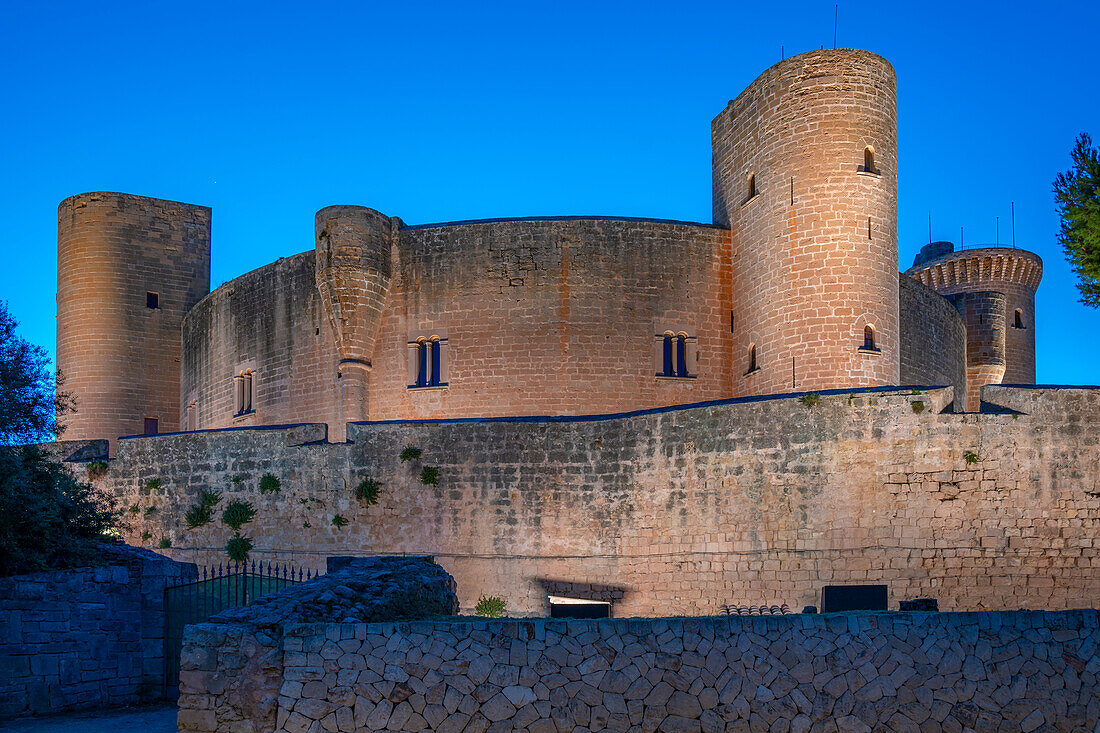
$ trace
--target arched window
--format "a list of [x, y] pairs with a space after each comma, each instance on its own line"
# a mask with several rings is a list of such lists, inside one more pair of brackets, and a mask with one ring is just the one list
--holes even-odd
[[440, 377], [441, 371], [440, 367], [441, 353], [441, 349], [438, 337], [434, 336], [428, 341], [428, 349], [431, 356], [430, 365], [430, 374], [428, 382], [428, 386], [439, 386], [441, 382]]
[[417, 368], [415, 386], [420, 387], [428, 386], [429, 353], [430, 345], [428, 339], [421, 338], [417, 340]]
[[752, 373], [758, 369], [757, 362], [757, 348], [755, 344], [749, 345], [748, 354], [748, 367], [746, 374]]
[[447, 342], [446, 334], [439, 335], [435, 334], [429, 336], [420, 336], [408, 341], [409, 352], [408, 371], [408, 388], [442, 387], [449, 386], [445, 378], [447, 369], [447, 356], [444, 352]]
[[686, 347], [687, 335], [683, 333], [677, 335], [676, 340], [676, 377], [686, 378], [688, 376], [687, 363], [687, 351]]
[[662, 372], [663, 376], [670, 377], [674, 375], [673, 366], [673, 334], [670, 332], [666, 332], [663, 339], [663, 367]]
[[756, 180], [755, 173], [753, 173], [748, 176], [746, 201], [750, 200], [756, 196], [757, 194]]
[[876, 349], [874, 328], [870, 325], [866, 325], [864, 329], [864, 338], [863, 349], [872, 351]]
[[864, 164], [863, 171], [870, 173], [877, 173], [874, 160], [874, 152], [873, 148], [869, 146], [865, 148], [864, 155]]
[[1022, 309], [1016, 309], [1014, 315], [1014, 327], [1020, 329], [1024, 328], [1022, 317]]
[[252, 396], [253, 390], [253, 370], [244, 370], [234, 377], [235, 405], [235, 415], [238, 416], [247, 414], [253, 412]]

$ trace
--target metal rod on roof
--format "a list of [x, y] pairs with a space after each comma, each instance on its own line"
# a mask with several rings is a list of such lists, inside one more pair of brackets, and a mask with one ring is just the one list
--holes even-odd
[[961, 249], [965, 248], [964, 229], [961, 225], [960, 230], [960, 249]]
[[996, 217], [996, 243], [999, 247], [999, 217], [1000, 216]]
[[1011, 220], [1012, 242], [1012, 247], [1016, 248], [1015, 229], [1014, 206], [1014, 202], [1011, 202], [1011, 208], [1012, 216]]
[[834, 7], [834, 41], [833, 48], [836, 49], [837, 45], [837, 33], [838, 11], [838, 3], [836, 3]]
[[928, 213], [928, 220], [929, 244], [933, 243], [932, 242], [932, 218], [930, 210]]

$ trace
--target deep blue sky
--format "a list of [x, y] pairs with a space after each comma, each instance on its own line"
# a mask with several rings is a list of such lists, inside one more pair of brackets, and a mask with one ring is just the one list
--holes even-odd
[[[710, 121], [728, 101], [781, 56], [833, 45], [833, 2], [618, 3], [193, 3], [89, 4], [5, 3], [0, 12], [0, 101], [0, 170], [2, 174], [0, 299], [7, 299], [26, 337], [53, 350], [55, 330], [56, 205], [74, 192], [113, 190], [209, 205], [214, 209], [212, 285], [313, 245], [313, 212], [325, 205], [344, 202], [371, 206], [412, 224], [482, 217], [599, 214], [711, 221]], [[935, 238], [992, 243], [996, 216], [1001, 216], [1001, 243], [1009, 242], [1009, 201], [1016, 201], [1016, 243], [1042, 255], [1046, 269], [1037, 304], [1038, 380], [1047, 383], [1100, 383], [1100, 312], [1081, 307], [1060, 247], [1050, 184], [1080, 131], [1100, 139], [1100, 88], [1095, 71], [1100, 4], [1089, 2], [890, 3], [841, 1], [837, 45], [875, 50], [893, 63], [899, 78], [901, 269], [928, 238], [927, 215], [932, 210]]]

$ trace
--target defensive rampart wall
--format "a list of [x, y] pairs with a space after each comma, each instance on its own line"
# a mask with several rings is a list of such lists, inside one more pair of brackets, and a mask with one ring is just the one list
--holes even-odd
[[961, 412], [965, 409], [963, 398], [967, 393], [966, 348], [967, 331], [963, 318], [948, 300], [911, 277], [900, 275], [900, 323], [901, 345], [900, 365], [901, 383], [907, 384], [950, 385], [954, 387], [956, 397], [955, 410]]
[[[171, 540], [170, 555], [195, 562], [222, 561], [230, 530], [219, 521], [191, 530], [182, 519], [203, 488], [222, 491], [222, 508], [231, 498], [252, 501], [258, 514], [242, 531], [255, 541], [255, 557], [277, 557], [322, 567], [328, 555], [430, 553], [457, 579], [462, 606], [469, 611], [482, 593], [503, 596], [512, 613], [541, 615], [547, 612], [547, 594], [612, 601], [615, 615], [707, 615], [726, 604], [787, 603], [792, 609], [819, 602], [825, 584], [887, 583], [892, 607], [900, 599], [933, 595], [944, 610], [1089, 607], [1100, 602], [1100, 389], [988, 387], [985, 400], [1011, 407], [1020, 414], [940, 414], [953, 399], [952, 389], [842, 392], [813, 397], [758, 398], [616, 416], [385, 422], [349, 425], [347, 444], [324, 444], [324, 426], [208, 432], [123, 440], [104, 480], [133, 513], [127, 539]], [[356, 499], [356, 487], [367, 477], [381, 483], [379, 503], [368, 506]], [[280, 478], [280, 491], [261, 495], [257, 485], [266, 472]], [[398, 456], [409, 445], [423, 451], [419, 459], [403, 463]], [[438, 484], [423, 484], [425, 468], [438, 469]]]

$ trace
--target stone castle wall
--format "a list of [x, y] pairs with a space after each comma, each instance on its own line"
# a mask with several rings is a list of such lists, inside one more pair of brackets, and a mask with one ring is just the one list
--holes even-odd
[[[825, 584], [887, 583], [892, 605], [904, 598], [934, 596], [945, 610], [1082, 607], [1100, 604], [1100, 390], [986, 387], [986, 399], [1021, 414], [940, 414], [953, 399], [952, 390], [833, 393], [813, 399], [761, 398], [595, 418], [401, 421], [349, 425], [347, 444], [323, 444], [324, 426], [210, 432], [123, 440], [104, 480], [125, 505], [137, 507], [127, 537], [169, 538], [173, 557], [201, 562], [221, 562], [230, 530], [219, 522], [188, 530], [182, 517], [203, 488], [253, 502], [259, 513], [243, 532], [255, 540], [254, 557], [286, 559], [320, 568], [328, 555], [428, 553], [457, 579], [462, 608], [470, 610], [481, 594], [503, 596], [512, 613], [544, 615], [548, 594], [614, 602], [614, 615], [709, 615], [725, 604], [818, 605]], [[379, 504], [367, 507], [355, 498], [355, 487], [366, 477], [382, 483]], [[260, 495], [257, 484], [265, 472], [281, 478], [281, 491]], [[398, 456], [407, 445], [422, 449], [421, 459], [403, 464]], [[423, 467], [438, 468], [438, 485], [421, 483]], [[337, 513], [349, 522], [342, 528], [332, 524]]]
[[106, 548], [107, 566], [38, 573], [0, 578], [0, 720], [77, 709], [128, 705], [160, 698], [164, 684], [165, 626], [164, 587], [193, 579], [195, 568], [134, 548]]
[[[189, 629], [183, 672], [190, 693], [181, 699], [180, 730], [211, 733], [241, 731], [242, 689], [277, 688], [264, 729], [293, 733], [318, 729], [334, 731], [529, 731], [539, 733], [578, 729], [619, 731], [912, 730], [1091, 731], [1100, 717], [1100, 617], [1093, 610], [1060, 612], [904, 613], [628, 620], [436, 620], [363, 624], [303, 624], [276, 639], [230, 625], [204, 624]], [[263, 676], [257, 676], [249, 657], [265, 660]]]
[[967, 393], [966, 350], [967, 329], [962, 317], [949, 301], [911, 277], [900, 275], [900, 383], [911, 385], [950, 385], [954, 387], [956, 398], [955, 410], [962, 412], [965, 408], [963, 400]]
[[[108, 438], [113, 444], [116, 436], [145, 433], [145, 418], [157, 419], [160, 432], [180, 429], [180, 327], [185, 314], [209, 291], [210, 238], [210, 208], [119, 193], [98, 192], [73, 196], [60, 203], [58, 215], [57, 367], [67, 377], [63, 388], [75, 395], [77, 411], [65, 417], [69, 440]], [[158, 308], [146, 307], [149, 292], [158, 294]]]

